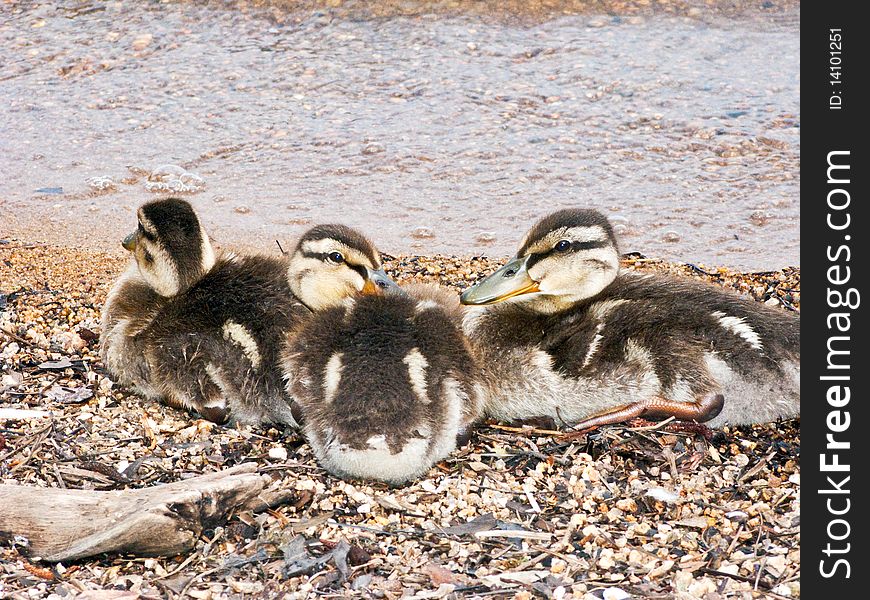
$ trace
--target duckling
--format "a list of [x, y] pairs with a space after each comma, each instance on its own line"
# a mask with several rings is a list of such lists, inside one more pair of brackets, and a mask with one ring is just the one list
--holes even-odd
[[288, 391], [299, 405], [305, 436], [323, 468], [342, 478], [377, 480], [396, 486], [421, 476], [465, 441], [482, 410], [482, 395], [475, 385], [475, 364], [460, 327], [458, 298], [432, 286], [413, 286], [396, 293], [350, 299], [343, 306], [322, 311], [290, 335], [283, 362]]
[[144, 204], [137, 212], [138, 228], [123, 241], [123, 246], [133, 254], [131, 265], [111, 289], [102, 315], [101, 350], [103, 361], [114, 378], [146, 398], [161, 400], [174, 407], [196, 411], [213, 422], [224, 423], [230, 420], [252, 423], [273, 422], [296, 427], [291, 398], [286, 394], [278, 363], [284, 332], [310, 316], [312, 311], [340, 303], [346, 296], [378, 290], [393, 283], [383, 273], [376, 253], [364, 237], [345, 226], [316, 226], [303, 235], [291, 257], [217, 255], [190, 203], [170, 197]]
[[520, 245], [516, 257], [461, 295], [461, 303], [470, 306], [463, 325], [486, 374], [487, 414], [500, 419], [515, 420], [548, 417], [585, 429], [638, 417], [667, 417], [704, 422], [713, 427], [766, 422], [800, 414], [800, 316], [761, 304], [709, 284], [654, 275], [619, 273], [619, 250], [613, 230], [607, 219], [598, 211], [577, 209], [556, 211], [533, 226]]

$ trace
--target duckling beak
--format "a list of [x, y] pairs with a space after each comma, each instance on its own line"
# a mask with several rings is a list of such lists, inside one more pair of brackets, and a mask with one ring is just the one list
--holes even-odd
[[463, 292], [460, 298], [461, 303], [465, 305], [486, 305], [500, 302], [516, 296], [539, 291], [539, 284], [528, 275], [528, 261], [530, 256], [521, 258], [517, 257], [511, 260], [492, 274]]
[[385, 272], [383, 268], [377, 270], [367, 269], [367, 277], [363, 288], [362, 289], [362, 294], [382, 294], [396, 292], [403, 293], [401, 289]]
[[124, 238], [121, 243], [123, 247], [127, 250], [131, 252], [135, 251], [136, 245], [136, 232], [133, 232]]

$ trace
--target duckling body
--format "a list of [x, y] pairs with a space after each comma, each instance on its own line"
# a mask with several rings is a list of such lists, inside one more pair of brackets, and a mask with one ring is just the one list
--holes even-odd
[[311, 316], [311, 311], [331, 305], [373, 284], [383, 272], [372, 269], [371, 250], [344, 246], [363, 238], [348, 228], [319, 226], [304, 234], [291, 257], [215, 255], [191, 206], [183, 200], [167, 199], [144, 204], [138, 211], [139, 228], [125, 240], [125, 246], [134, 253], [134, 262], [111, 290], [104, 310], [101, 340], [104, 363], [116, 379], [146, 397], [162, 400], [173, 406], [199, 412], [205, 418], [220, 423], [228, 421], [255, 423], [274, 422], [296, 427], [291, 397], [286, 393], [278, 363], [285, 332]]
[[483, 404], [475, 387], [475, 364], [458, 325], [458, 302], [448, 294], [431, 287], [416, 286], [401, 293], [362, 297], [343, 306], [319, 313], [291, 336], [284, 360], [288, 391], [297, 401], [303, 421], [303, 431], [323, 467], [339, 477], [380, 480], [396, 486], [420, 476], [455, 449], [479, 415]]
[[[140, 229], [137, 243], [142, 253], [111, 290], [103, 314], [102, 351], [104, 362], [116, 379], [146, 397], [163, 400], [175, 407], [197, 411], [206, 418], [222, 424], [231, 418], [239, 422], [273, 422], [295, 425], [277, 366], [283, 331], [311, 313], [294, 297], [287, 279], [288, 260], [280, 257], [220, 255], [200, 250], [208, 241], [189, 205], [184, 201], [165, 200], [143, 206], [140, 216], [152, 231], [147, 235]], [[166, 273], [188, 272], [176, 287], [156, 284], [148, 276], [148, 265], [155, 265], [161, 279], [171, 278]], [[173, 228], [187, 220], [189, 240]], [[145, 261], [144, 251], [152, 258]]]
[[704, 420], [711, 426], [765, 422], [799, 414], [799, 316], [760, 304], [708, 284], [652, 275], [618, 274], [618, 250], [607, 219], [595, 211], [561, 211], [537, 224], [527, 237], [517, 258], [463, 295], [466, 304], [486, 303], [468, 310], [464, 326], [485, 371], [486, 413], [502, 420], [518, 420], [544, 416], [583, 428], [644, 416]]

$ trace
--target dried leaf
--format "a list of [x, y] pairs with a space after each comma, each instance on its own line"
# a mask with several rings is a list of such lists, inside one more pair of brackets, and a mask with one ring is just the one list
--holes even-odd
[[422, 573], [428, 576], [433, 585], [438, 586], [445, 583], [450, 584], [459, 584], [463, 582], [465, 578], [458, 575], [446, 568], [435, 563], [429, 562], [424, 565], [421, 569]]
[[372, 557], [370, 553], [361, 547], [355, 544], [351, 544], [348, 554], [348, 561], [354, 567], [365, 564], [372, 560]]
[[46, 361], [39, 364], [37, 368], [44, 370], [61, 370], [73, 367], [73, 363], [67, 358], [63, 358], [57, 361]]
[[462, 535], [473, 534], [478, 532], [492, 529], [496, 527], [499, 522], [492, 513], [488, 513], [479, 516], [468, 522], [452, 526], [444, 529], [443, 533], [454, 535]]
[[66, 404], [75, 404], [84, 402], [93, 397], [93, 391], [87, 387], [81, 387], [73, 388], [57, 385], [53, 385], [45, 394], [46, 397], [54, 401]]

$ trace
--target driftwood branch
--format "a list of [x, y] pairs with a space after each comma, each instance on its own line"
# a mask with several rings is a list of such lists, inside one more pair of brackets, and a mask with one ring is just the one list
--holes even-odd
[[235, 511], [257, 511], [280, 504], [292, 496], [292, 491], [269, 488], [271, 478], [258, 474], [254, 463], [246, 463], [233, 468], [183, 481], [141, 489], [110, 491], [73, 490], [0, 484], [0, 539], [13, 541], [30, 556], [51, 562], [68, 561], [108, 552], [153, 556], [171, 556], [192, 549], [203, 531], [224, 522]]

